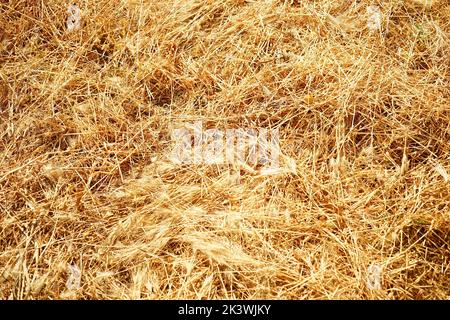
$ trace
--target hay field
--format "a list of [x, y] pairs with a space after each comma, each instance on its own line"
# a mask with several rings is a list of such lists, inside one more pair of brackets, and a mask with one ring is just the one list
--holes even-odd
[[[238, 0], [119, 0], [77, 1], [81, 14], [81, 26], [69, 32], [66, 25], [68, 1], [0, 0], [0, 299], [450, 299], [450, 173], [449, 34], [450, 6], [447, 1], [417, 0], [356, 1]], [[173, 147], [172, 130], [200, 120], [205, 128], [259, 128], [280, 130], [280, 170], [266, 172], [245, 163], [216, 165], [175, 163], [168, 158]], [[378, 6], [381, 20], [375, 31], [367, 25], [369, 5]], [[379, 281], [376, 289], [367, 284], [371, 281]]]

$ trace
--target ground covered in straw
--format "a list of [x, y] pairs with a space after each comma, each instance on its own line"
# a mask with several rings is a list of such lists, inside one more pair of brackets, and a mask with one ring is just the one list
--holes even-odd
[[[66, 25], [67, 1], [0, 0], [0, 299], [113, 299], [218, 298], [333, 299], [376, 298], [399, 299], [446, 299], [450, 297], [450, 207], [449, 6], [447, 1], [343, 1], [148, 0], [80, 1], [81, 27], [69, 32]], [[179, 165], [170, 160], [172, 129], [200, 120], [205, 128], [278, 128], [280, 135], [280, 171], [264, 172], [259, 167], [243, 164], [205, 165]], [[367, 25], [369, 5], [377, 5], [381, 13], [381, 28], [374, 31]], [[369, 287], [375, 272], [379, 271], [379, 286]]]

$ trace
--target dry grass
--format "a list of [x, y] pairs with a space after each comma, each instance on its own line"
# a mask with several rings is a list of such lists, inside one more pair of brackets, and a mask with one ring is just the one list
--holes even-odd
[[[65, 29], [67, 1], [0, 0], [0, 299], [117, 299], [240, 298], [309, 299], [446, 299], [450, 298], [450, 178], [449, 33], [450, 5], [445, 1], [338, 1], [150, 0], [78, 1], [82, 14], [82, 29], [70, 33]], [[179, 124], [201, 120], [211, 128], [279, 128], [284, 172], [270, 175], [236, 166], [176, 165], [167, 159], [172, 146], [170, 131]], [[382, 31], [372, 32], [366, 26], [366, 6], [378, 4], [383, 14]], [[382, 290], [371, 290], [366, 286], [369, 265], [382, 266]], [[81, 289], [72, 291], [66, 287], [69, 264], [81, 269]]]

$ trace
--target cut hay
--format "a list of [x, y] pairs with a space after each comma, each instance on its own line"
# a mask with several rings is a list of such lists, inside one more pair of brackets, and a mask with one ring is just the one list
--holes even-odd
[[[80, 11], [74, 20], [68, 18], [68, 2], [56, 1], [18, 0], [0, 2], [0, 299], [446, 299], [450, 298], [450, 112], [449, 59], [450, 5], [445, 1], [338, 1], [150, 0], [76, 1]], [[278, 129], [280, 144], [280, 167], [262, 168], [244, 162], [231, 164], [177, 164], [170, 161], [172, 128], [201, 121], [206, 129]]]

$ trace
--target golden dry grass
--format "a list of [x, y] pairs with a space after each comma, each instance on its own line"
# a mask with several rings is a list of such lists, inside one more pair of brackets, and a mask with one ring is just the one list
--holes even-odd
[[[450, 179], [449, 34], [450, 5], [445, 1], [338, 1], [150, 0], [78, 1], [82, 14], [81, 30], [66, 32], [67, 1], [0, 0], [0, 299], [114, 299], [118, 298], [171, 299], [262, 298], [285, 299], [448, 299], [450, 295]], [[279, 128], [284, 172], [267, 176], [250, 168], [235, 166], [177, 165], [169, 161], [172, 127], [199, 120], [211, 128]], [[383, 28], [378, 32], [367, 30], [367, 5], [380, 5]], [[382, 290], [371, 290], [365, 285], [371, 264], [382, 266]], [[69, 264], [81, 269], [81, 288], [75, 291], [66, 287]]]

